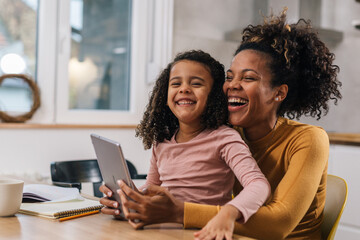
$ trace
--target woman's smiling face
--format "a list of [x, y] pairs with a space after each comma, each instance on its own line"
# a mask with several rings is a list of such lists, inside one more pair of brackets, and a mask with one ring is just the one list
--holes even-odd
[[276, 113], [276, 104], [274, 100], [275, 96], [275, 90], [271, 85], [272, 74], [268, 64], [271, 59], [269, 55], [255, 50], [247, 49], [240, 52], [234, 57], [230, 68], [226, 74], [226, 80], [223, 86], [223, 90], [228, 99], [229, 121], [232, 125], [248, 128], [259, 126], [265, 121]]

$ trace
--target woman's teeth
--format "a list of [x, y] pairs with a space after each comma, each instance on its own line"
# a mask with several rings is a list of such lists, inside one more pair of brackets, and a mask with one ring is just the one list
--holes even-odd
[[229, 104], [233, 106], [239, 106], [247, 104], [249, 101], [245, 99], [241, 98], [229, 98], [228, 101]]

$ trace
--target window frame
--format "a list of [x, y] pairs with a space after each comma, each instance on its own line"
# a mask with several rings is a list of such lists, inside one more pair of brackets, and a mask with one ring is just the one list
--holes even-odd
[[[156, 70], [163, 68], [171, 58], [172, 50], [173, 4], [173, 0], [132, 0], [131, 56], [130, 77], [130, 102], [129, 111], [113, 110], [77, 110], [69, 109], [69, 95], [68, 64], [70, 53], [70, 0], [39, 0], [38, 30], [38, 47], [37, 82], [41, 90], [41, 107], [29, 122], [38, 123], [75, 124], [107, 124], [130, 125], [138, 124], [143, 114], [153, 82], [148, 76], [156, 77], [152, 66], [156, 66]], [[155, 24], [151, 27], [148, 20], [156, 16]], [[150, 58], [149, 53], [156, 53]], [[155, 40], [149, 42], [149, 37]]]

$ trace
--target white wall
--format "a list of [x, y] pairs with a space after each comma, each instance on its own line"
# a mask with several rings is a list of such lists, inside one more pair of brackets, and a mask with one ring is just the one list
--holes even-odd
[[144, 150], [140, 139], [135, 138], [135, 133], [134, 129], [0, 129], [0, 173], [20, 175], [26, 174], [29, 175], [40, 175], [45, 177], [50, 175], [50, 163], [54, 161], [72, 160], [83, 159], [96, 158], [90, 138], [92, 132], [117, 141], [122, 145], [125, 157], [135, 165], [139, 173], [147, 173], [148, 169], [151, 152]]
[[360, 70], [359, 66], [360, 42], [360, 30], [352, 26], [352, 21], [356, 19], [360, 19], [360, 3], [353, 0], [344, 1], [328, 0], [323, 0], [322, 8], [323, 12], [322, 17], [322, 23], [325, 27], [337, 30], [343, 32], [343, 40], [335, 44], [329, 46], [330, 50], [335, 54], [335, 63], [341, 68], [338, 76], [343, 85], [341, 89], [342, 99], [337, 106], [331, 105], [328, 115], [323, 117], [319, 122], [312, 118], [302, 119], [303, 121], [308, 123], [323, 126], [327, 131], [360, 133], [360, 111], [358, 111], [356, 107], [360, 104]]

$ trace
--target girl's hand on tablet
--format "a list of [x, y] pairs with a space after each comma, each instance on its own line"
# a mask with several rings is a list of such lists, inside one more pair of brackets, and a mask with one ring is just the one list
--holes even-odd
[[105, 206], [101, 209], [101, 211], [103, 214], [112, 215], [117, 219], [124, 220], [123, 217], [120, 216], [120, 209], [116, 209], [119, 207], [119, 203], [116, 201], [110, 199], [108, 198], [112, 197], [113, 193], [111, 190], [104, 185], [101, 185], [99, 188], [100, 191], [106, 195], [107, 196], [100, 199], [100, 203]]

